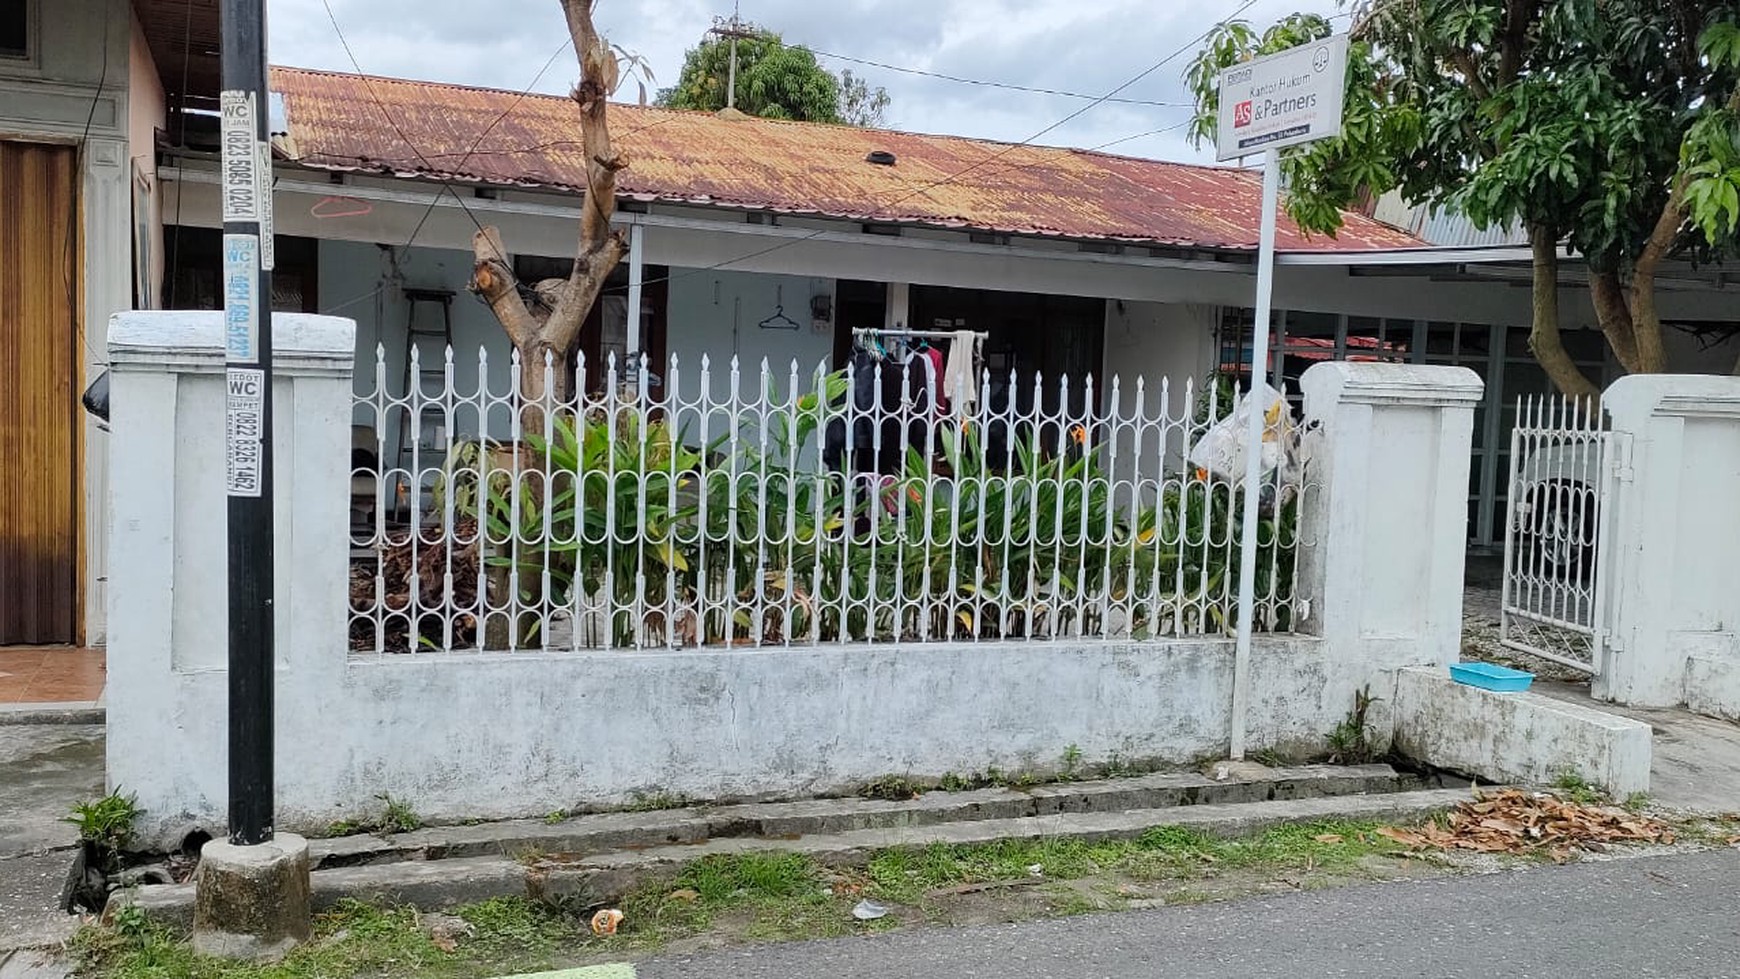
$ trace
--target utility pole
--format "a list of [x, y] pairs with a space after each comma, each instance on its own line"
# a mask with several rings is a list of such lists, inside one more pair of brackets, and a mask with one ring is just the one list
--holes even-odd
[[265, 0], [221, 0], [221, 163], [227, 451], [229, 736], [228, 741], [229, 840], [236, 846], [256, 846], [274, 839], [274, 593], [272, 431], [271, 269], [273, 265], [271, 172], [266, 65]]
[[273, 265], [272, 162], [269, 142], [265, 0], [220, 0], [221, 78], [220, 105], [223, 325], [225, 345], [228, 620], [228, 840], [212, 840], [202, 848], [196, 873], [192, 944], [199, 954], [271, 962], [312, 937], [308, 847], [305, 838], [274, 832], [274, 566], [273, 537], [271, 272]]
[[728, 21], [715, 16], [713, 26], [708, 33], [730, 39], [727, 97], [727, 109], [735, 109], [735, 82], [738, 57], [737, 44], [739, 39], [755, 39], [761, 35], [752, 26], [740, 19], [740, 4], [734, 3], [733, 15]]

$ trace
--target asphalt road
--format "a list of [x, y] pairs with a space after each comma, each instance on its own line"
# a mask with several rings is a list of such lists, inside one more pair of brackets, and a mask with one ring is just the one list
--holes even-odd
[[640, 979], [732, 979], [946, 977], [950, 979], [1087, 979], [1315, 977], [1501, 977], [1505, 979], [1740, 978], [1740, 851], [1729, 850], [1587, 863], [1483, 876], [1378, 885], [1222, 904], [1117, 913], [958, 930], [918, 929], [861, 938], [771, 946], [648, 960], [636, 968]]

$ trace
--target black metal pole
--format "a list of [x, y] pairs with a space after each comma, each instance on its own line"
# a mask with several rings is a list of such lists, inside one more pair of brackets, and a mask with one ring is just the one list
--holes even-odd
[[270, 326], [272, 250], [264, 0], [223, 0], [221, 11], [221, 105], [224, 319], [226, 337], [229, 655], [229, 836], [236, 845], [256, 845], [273, 839], [274, 663], [271, 341]]

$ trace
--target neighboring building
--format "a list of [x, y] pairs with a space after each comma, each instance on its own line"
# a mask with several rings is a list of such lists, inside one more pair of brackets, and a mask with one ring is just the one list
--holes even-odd
[[104, 435], [78, 408], [78, 395], [104, 362], [107, 318], [113, 312], [151, 303], [157, 291], [160, 220], [156, 164], [157, 137], [167, 124], [167, 91], [184, 107], [203, 93], [216, 104], [218, 11], [210, 0], [0, 0], [0, 494], [0, 644], [70, 644], [103, 640], [103, 563], [107, 497]]

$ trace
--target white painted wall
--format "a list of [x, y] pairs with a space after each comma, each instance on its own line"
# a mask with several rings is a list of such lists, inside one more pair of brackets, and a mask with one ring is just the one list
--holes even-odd
[[[455, 293], [452, 304], [455, 390], [462, 395], [476, 395], [479, 373], [479, 350], [487, 355], [490, 390], [499, 395], [508, 392], [512, 345], [487, 306], [467, 289], [473, 264], [470, 252], [419, 247], [385, 248], [374, 244], [323, 240], [318, 246], [318, 284], [322, 309], [353, 299], [340, 311], [356, 323], [356, 394], [365, 397], [376, 390], [376, 345], [386, 348], [386, 389], [396, 394], [403, 389], [407, 349], [407, 319], [410, 303], [404, 298], [404, 289], [446, 289]], [[421, 303], [417, 310], [419, 329], [440, 329], [439, 305]], [[480, 430], [476, 412], [467, 411], [454, 420], [455, 432], [472, 436]], [[425, 380], [424, 390], [432, 395], [440, 389], [440, 379]], [[425, 339], [419, 342], [425, 355], [440, 347], [440, 343]], [[369, 409], [358, 408], [358, 424], [370, 422]], [[440, 369], [442, 365], [424, 363], [425, 368]]]
[[128, 98], [128, 134], [130, 158], [130, 179], [143, 181], [150, 208], [151, 239], [146, 290], [153, 299], [161, 294], [162, 260], [162, 192], [157, 177], [155, 132], [166, 125], [166, 96], [139, 19], [130, 12]]
[[[753, 397], [763, 359], [779, 382], [779, 394], [785, 397], [794, 360], [802, 389], [806, 390], [818, 365], [831, 369], [833, 328], [831, 320], [817, 329], [809, 314], [812, 295], [833, 295], [834, 281], [798, 276], [722, 271], [710, 272], [678, 267], [670, 269], [667, 339], [667, 353], [678, 357], [683, 378], [681, 394], [689, 398], [699, 390], [694, 381], [703, 355], [710, 359], [711, 394], [716, 400], [730, 395], [730, 359], [737, 357], [743, 376], [741, 391], [745, 398]], [[798, 329], [763, 328], [758, 324], [773, 316], [780, 305]]]
[[[30, 59], [0, 59], [0, 135], [83, 144], [81, 202], [84, 219], [84, 311], [81, 361], [86, 373], [76, 381], [80, 391], [103, 368], [108, 315], [132, 305], [131, 185], [129, 156], [138, 151], [129, 147], [129, 85], [132, 12], [128, 0], [57, 0], [35, 4], [36, 34]], [[106, 639], [105, 598], [107, 547], [104, 515], [108, 501], [108, 437], [87, 415], [84, 420], [85, 465], [83, 478], [84, 622], [86, 643], [101, 645]]]
[[[1226, 752], [1231, 728], [1232, 642], [1221, 638], [1121, 643], [1041, 643], [354, 657], [346, 651], [346, 496], [354, 339], [348, 321], [281, 315], [274, 324], [278, 453], [277, 825], [305, 829], [367, 814], [386, 791], [433, 819], [532, 815], [560, 807], [628, 802], [636, 792], [666, 791], [702, 798], [787, 796], [844, 789], [879, 776], [1051, 765], [1074, 743], [1089, 763], [1112, 757], [1185, 765]], [[135, 313], [113, 326], [117, 482], [113, 514], [115, 566], [107, 779], [138, 793], [146, 842], [169, 841], [191, 826], [217, 827], [226, 808], [224, 638], [223, 524], [208, 517], [222, 507], [222, 334], [218, 313]], [[1437, 615], [1460, 600], [1460, 533], [1438, 534], [1379, 566], [1370, 536], [1352, 533], [1315, 541], [1326, 553], [1311, 584], [1321, 603], [1324, 638], [1264, 639], [1255, 644], [1251, 673], [1250, 748], [1316, 749], [1363, 685], [1393, 690], [1393, 669], [1454, 656], [1455, 624]], [[1458, 511], [1467, 467], [1468, 411], [1437, 389], [1462, 375], [1431, 370], [1382, 387], [1360, 386], [1373, 400], [1318, 392], [1333, 437], [1345, 430], [1354, 447], [1333, 452], [1325, 479], [1328, 528], [1348, 528], [1381, 506], [1415, 526], [1437, 526], [1446, 499]], [[1410, 494], [1354, 461], [1435, 420], [1439, 434], [1405, 455]], [[1372, 576], [1389, 574], [1425, 591], [1373, 586]], [[1376, 610], [1349, 597], [1368, 591], [1399, 607]]]
[[1735, 488], [1740, 486], [1740, 377], [1638, 375], [1618, 379], [1602, 397], [1623, 465], [1608, 504], [1604, 579], [1610, 594], [1610, 638], [1593, 693], [1603, 699], [1640, 706], [1673, 706], [1690, 701], [1713, 713], [1740, 716], [1740, 591], [1733, 586], [1740, 577], [1740, 507], [1735, 507]]

